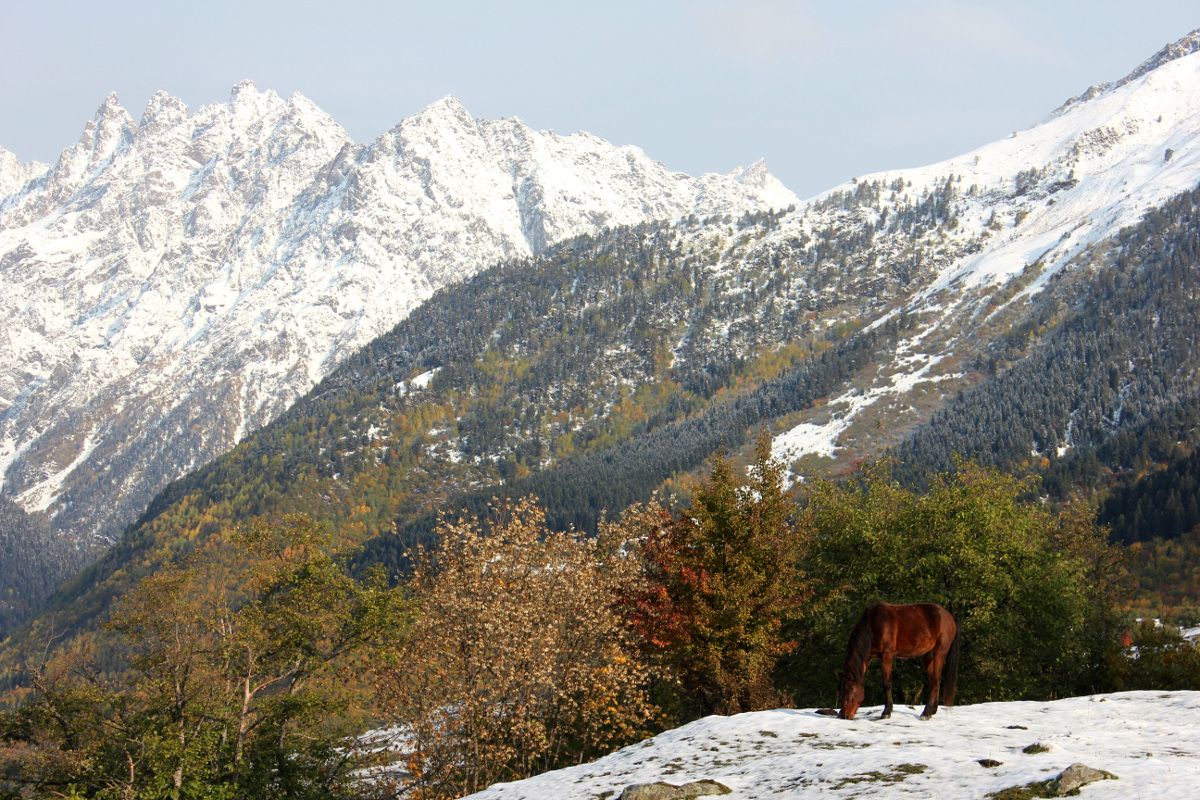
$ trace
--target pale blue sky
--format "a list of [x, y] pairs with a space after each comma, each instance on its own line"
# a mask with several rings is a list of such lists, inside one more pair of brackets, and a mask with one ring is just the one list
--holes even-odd
[[135, 120], [154, 91], [164, 88], [193, 107], [227, 100], [230, 87], [246, 77], [285, 96], [297, 90], [326, 110], [360, 142], [371, 140], [398, 121], [448, 93], [479, 117], [518, 116], [534, 127], [566, 133], [584, 129], [618, 144], [635, 144], [673, 169], [696, 174], [731, 169], [765, 156], [771, 170], [800, 196], [809, 196], [855, 175], [940, 161], [1030, 125], [1090, 84], [1120, 78], [1161, 47], [1200, 26], [1200, 6], [1193, 0], [990, 2], [923, 0], [814, 2], [695, 0], [590, 3], [552, 2], [307, 2], [227, 2], [75, 2], [0, 0], [0, 144], [25, 160], [54, 161], [61, 148], [73, 141], [109, 91], [116, 91]]

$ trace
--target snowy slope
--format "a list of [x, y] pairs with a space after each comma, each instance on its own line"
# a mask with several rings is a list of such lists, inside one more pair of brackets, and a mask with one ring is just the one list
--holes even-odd
[[702, 213], [742, 213], [797, 200], [761, 167], [752, 181], [712, 175], [697, 179], [670, 171], [635, 147], [617, 147], [590, 135], [533, 131], [518, 120], [475, 120], [453, 97], [438, 101], [366, 145], [356, 145], [335, 121], [299, 94], [285, 100], [246, 81], [233, 88], [229, 102], [190, 112], [180, 100], [159, 92], [136, 124], [112, 94], [53, 168], [26, 164], [0, 153], [0, 329], [0, 483], [28, 509], [48, 509], [60, 528], [112, 539], [167, 481], [206, 462], [275, 416], [332, 369], [341, 358], [390, 328], [437, 288], [505, 258], [541, 253], [551, 242], [606, 226]]
[[[958, 377], [951, 358], [961, 338], [985, 323], [998, 309], [986, 310], [996, 288], [1025, 273], [1034, 276], [1003, 302], [1007, 305], [1020, 303], [1088, 249], [1119, 232], [1170, 197], [1200, 185], [1200, 39], [1199, 30], [1166, 47], [1119, 82], [1095, 87], [1063, 105], [1039, 124], [955, 158], [924, 167], [863, 176], [808, 201], [761, 249], [768, 250], [784, 241], [839, 226], [850, 229], [879, 225], [885, 211], [895, 214], [950, 178], [956, 190], [956, 226], [929, 232], [922, 240], [904, 245], [921, 251], [926, 268], [907, 298], [862, 321], [876, 326], [902, 308], [926, 314], [924, 325], [901, 350], [900, 359], [909, 365], [925, 364], [915, 385], [910, 375], [884, 370], [874, 385], [857, 387], [829, 401], [833, 411], [781, 434], [775, 445], [775, 455], [789, 462], [807, 455], [830, 456], [853, 444], [841, 435], [861, 412], [875, 403], [904, 404], [915, 387], [936, 391], [936, 383]], [[878, 205], [847, 211], [827, 208], [829, 199], [875, 181], [887, 187]], [[879, 252], [888, 246], [887, 233], [873, 230]]]
[[[1001, 228], [978, 253], [956, 261], [923, 290], [926, 298], [951, 285], [966, 287], [999, 283], [1020, 272], [1028, 264], [1044, 257], [1046, 278], [1089, 244], [1107, 238], [1168, 198], [1200, 182], [1200, 30], [1163, 50], [1178, 56], [1164, 61], [1161, 52], [1112, 87], [1093, 87], [1088, 100], [1074, 98], [1038, 125], [954, 158], [924, 167], [861, 176], [858, 183], [879, 179], [891, 185], [898, 177], [912, 185], [904, 191], [914, 197], [950, 176], [958, 176], [965, 223], [949, 236], [961, 240], [985, 233], [992, 212], [997, 212]], [[1040, 175], [1018, 195], [1017, 175], [1034, 167]], [[834, 192], [854, 189], [847, 183], [812, 199], [814, 203]], [[972, 185], [978, 188], [973, 195], [964, 195]], [[1019, 224], [1012, 224], [1023, 211], [1026, 215]]]
[[[927, 289], [927, 296], [961, 278], [964, 286], [999, 282], [1020, 272], [1028, 264], [1044, 258], [1043, 281], [1084, 248], [1139, 220], [1145, 211], [1200, 182], [1200, 51], [1147, 70], [1134, 70], [1139, 76], [1053, 115], [1043, 123], [955, 159], [902, 174], [917, 186], [951, 173], [963, 175], [963, 182], [981, 186], [980, 211], [995, 209], [1014, 218], [1023, 211], [1028, 215], [1018, 226], [1004, 229], [983, 251], [949, 269]], [[1043, 173], [1024, 195], [1014, 196], [1014, 179], [1018, 172], [1035, 167]], [[1184, 42], [1200, 39], [1199, 31], [1186, 37]]]
[[[887, 722], [860, 717], [851, 723], [805, 710], [782, 710], [705, 718], [588, 764], [492, 787], [471, 797], [480, 800], [588, 800], [617, 797], [627, 785], [662, 781], [678, 784], [705, 779], [716, 780], [733, 790], [728, 800], [819, 797], [826, 798], [874, 797], [983, 798], [989, 793], [1054, 777], [1076, 761], [1118, 776], [1082, 787], [1081, 798], [1193, 800], [1200, 785], [1200, 692], [1132, 692], [1047, 702], [993, 703], [942, 709], [931, 721], [919, 721], [916, 709], [902, 708]], [[1021, 751], [1036, 743], [1047, 749], [1030, 755]], [[983, 758], [1003, 763], [989, 769], [978, 763]]]

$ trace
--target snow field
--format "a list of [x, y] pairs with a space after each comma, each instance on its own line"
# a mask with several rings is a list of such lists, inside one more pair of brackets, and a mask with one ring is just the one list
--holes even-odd
[[[1119, 779], [1088, 784], [1080, 794], [1089, 800], [1115, 799], [1192, 800], [1200, 796], [1200, 692], [1130, 692], [1045, 702], [990, 703], [941, 709], [931, 721], [918, 720], [919, 709], [899, 705], [889, 721], [874, 720], [882, 707], [864, 708], [854, 722], [803, 710], [775, 710], [724, 717], [708, 717], [621, 750], [595, 762], [492, 787], [471, 797], [477, 800], [616, 800], [626, 785], [662, 781], [678, 784], [703, 779], [717, 780], [733, 790], [727, 800], [821, 797], [828, 798], [898, 797], [968, 799], [1054, 777], [1076, 761], [1115, 774]], [[988, 769], [977, 762], [985, 758], [1004, 763]], [[1024, 748], [1039, 744], [1045, 751], [1026, 754]]]

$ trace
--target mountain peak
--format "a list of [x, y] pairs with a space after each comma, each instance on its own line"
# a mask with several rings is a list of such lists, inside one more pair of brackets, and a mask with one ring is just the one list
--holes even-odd
[[163, 90], [159, 90], [149, 99], [138, 128], [144, 127], [154, 121], [164, 122], [170, 124], [186, 119], [189, 115], [188, 106], [180, 99], [171, 95]]
[[745, 169], [739, 167], [729, 174], [745, 186], [760, 188], [766, 185], [767, 181], [772, 177], [767, 168], [765, 158], [760, 158]]
[[94, 164], [109, 157], [131, 139], [137, 127], [132, 118], [121, 105], [116, 92], [110, 92], [98, 108], [92, 120], [87, 123], [79, 141], [85, 152], [91, 152], [90, 162]]
[[1200, 29], [1196, 29], [1175, 42], [1166, 45], [1154, 55], [1142, 63], [1132, 72], [1124, 78], [1117, 82], [1113, 88], [1118, 88], [1170, 62], [1187, 56], [1200, 50]]
[[438, 117], [469, 120], [473, 119], [470, 113], [460, 101], [454, 95], [447, 95], [431, 103], [417, 113], [416, 117]]
[[93, 131], [105, 132], [127, 126], [131, 132], [136, 128], [131, 117], [121, 105], [116, 92], [110, 92], [105, 99], [97, 108], [92, 121], [86, 126], [84, 135], [90, 137]]
[[4, 148], [0, 146], [0, 202], [6, 197], [20, 190], [28, 180], [44, 171], [48, 166], [36, 162], [22, 163], [17, 156]]
[[436, 130], [449, 131], [453, 130], [466, 131], [474, 129], [475, 121], [473, 117], [457, 98], [452, 95], [447, 95], [426, 106], [414, 114], [404, 119], [391, 130], [392, 135], [404, 130], [425, 129], [425, 135], [430, 135]]
[[1091, 86], [1084, 92], [1069, 99], [1049, 115], [1050, 119], [1057, 117], [1079, 104], [1087, 102], [1109, 91], [1114, 90], [1140, 78], [1166, 64], [1200, 51], [1200, 29], [1196, 29], [1175, 42], [1166, 45], [1152, 56], [1144, 61], [1128, 75], [1116, 82], [1107, 82]]
[[103, 117], [124, 111], [120, 104], [119, 98], [116, 92], [111, 91], [97, 109], [95, 117], [97, 121]]
[[745, 168], [737, 167], [725, 176], [739, 183], [749, 191], [774, 208], [784, 208], [798, 203], [800, 199], [768, 171], [765, 158], [761, 158]]
[[230, 94], [230, 104], [237, 102], [244, 94], [249, 93], [258, 94], [258, 90], [254, 81], [250, 79], [245, 79], [232, 86]]
[[275, 107], [282, 105], [283, 101], [273, 90], [259, 91], [254, 81], [249, 79], [238, 82], [231, 90], [227, 108], [233, 117], [240, 117], [247, 116], [252, 117], [260, 115]]

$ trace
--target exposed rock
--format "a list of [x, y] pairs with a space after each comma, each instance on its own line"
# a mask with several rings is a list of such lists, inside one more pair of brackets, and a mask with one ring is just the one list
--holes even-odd
[[1106, 771], [1092, 768], [1078, 762], [1069, 766], [1050, 783], [1050, 787], [1056, 792], [1057, 796], [1066, 796], [1085, 785], [1096, 781], [1110, 779], [1118, 779], [1115, 775]]
[[731, 793], [731, 789], [716, 781], [710, 780], [700, 780], [680, 785], [676, 785], [664, 782], [660, 782], [644, 784], [634, 784], [626, 787], [620, 796], [619, 800], [686, 800], [697, 797], [713, 795], [723, 795]]
[[994, 768], [1002, 765], [1003, 762], [993, 759], [987, 758], [977, 760], [980, 765], [986, 768]]

